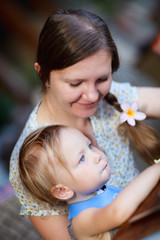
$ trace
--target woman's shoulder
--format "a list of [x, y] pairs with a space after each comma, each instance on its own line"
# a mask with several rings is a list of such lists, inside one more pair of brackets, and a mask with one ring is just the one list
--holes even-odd
[[136, 86], [132, 86], [129, 82], [119, 82], [121, 83], [114, 81], [112, 81], [112, 83], [110, 91], [112, 93], [117, 97], [119, 102], [121, 103], [122, 102], [127, 102], [131, 103], [131, 102], [139, 100], [138, 99], [138, 93], [137, 88]]
[[38, 103], [37, 105], [30, 114], [27, 121], [26, 122], [24, 127], [15, 145], [12, 153], [11, 158], [12, 159], [13, 154], [19, 153], [19, 150], [25, 138], [33, 131], [38, 128], [37, 115], [36, 113], [38, 108]]

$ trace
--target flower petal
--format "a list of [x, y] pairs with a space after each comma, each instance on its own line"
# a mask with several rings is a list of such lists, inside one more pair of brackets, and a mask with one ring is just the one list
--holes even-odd
[[127, 114], [124, 112], [123, 112], [120, 118], [120, 122], [122, 123], [126, 121], [128, 118]]
[[130, 118], [132, 117], [128, 118], [127, 122], [128, 122], [129, 125], [134, 126], [135, 126], [135, 122], [134, 118]]
[[144, 120], [146, 118], [146, 114], [145, 114], [141, 112], [135, 112], [135, 114], [134, 118], [137, 120]]
[[138, 110], [138, 103], [139, 102], [136, 101], [132, 102], [131, 107], [131, 108], [134, 112]]
[[127, 103], [125, 102], [120, 104], [122, 110], [126, 112], [130, 107], [131, 106]]

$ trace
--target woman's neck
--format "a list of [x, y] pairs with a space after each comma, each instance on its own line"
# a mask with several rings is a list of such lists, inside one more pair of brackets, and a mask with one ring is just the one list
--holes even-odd
[[96, 142], [92, 126], [89, 118], [85, 118], [87, 119], [76, 117], [76, 116], [62, 110], [58, 107], [52, 102], [48, 100], [48, 98], [44, 96], [37, 112], [37, 118], [39, 126], [50, 123], [54, 125], [57, 124], [74, 127], [78, 129], [85, 135], [89, 138], [94, 146], [98, 147], [97, 143]]
[[77, 117], [71, 114], [70, 114], [64, 110], [63, 110], [58, 106], [55, 105], [53, 101], [51, 102], [44, 94], [44, 96], [37, 112], [37, 116], [38, 122], [39, 125], [43, 125], [47, 123], [51, 123], [55, 125], [56, 124], [60, 124], [68, 126], [72, 126], [77, 128], [81, 126], [85, 127], [86, 126], [89, 119], [85, 119]]

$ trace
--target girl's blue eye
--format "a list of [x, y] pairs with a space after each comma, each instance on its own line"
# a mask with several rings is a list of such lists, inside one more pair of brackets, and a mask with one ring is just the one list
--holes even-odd
[[82, 155], [79, 161], [79, 163], [83, 162], [85, 159], [84, 155]]
[[89, 145], [89, 149], [92, 149], [92, 145], [90, 143]]

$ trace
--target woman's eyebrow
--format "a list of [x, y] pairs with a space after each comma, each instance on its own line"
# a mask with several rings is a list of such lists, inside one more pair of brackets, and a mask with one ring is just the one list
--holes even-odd
[[67, 75], [62, 73], [61, 75], [61, 79], [64, 81], [70, 82], [71, 81], [80, 81], [85, 80], [77, 77], [78, 76], [73, 77], [75, 76], [67, 76]]
[[[79, 82], [88, 80], [86, 79], [88, 78], [78, 78], [74, 77], [76, 78], [72, 77], [68, 78], [69, 77], [62, 76], [62, 79], [67, 82], [75, 81]], [[109, 77], [112, 73], [110, 72], [107, 73], [101, 76], [97, 77], [97, 79], [104, 79]]]
[[109, 72], [104, 75], [98, 78], [100, 79], [107, 78], [113, 73]]
[[74, 82], [78, 83], [86, 80], [84, 79], [66, 79], [63, 81], [70, 82], [68, 83]]

